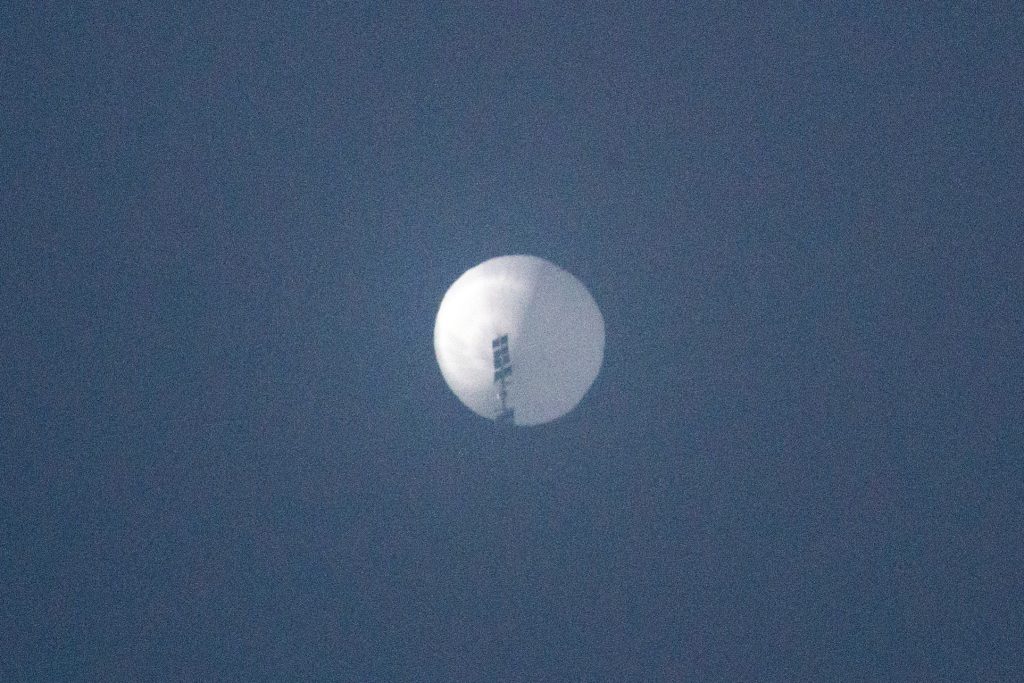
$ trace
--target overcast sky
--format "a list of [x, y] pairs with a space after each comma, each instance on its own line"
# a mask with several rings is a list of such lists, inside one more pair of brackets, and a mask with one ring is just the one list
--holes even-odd
[[[22, 3], [1, 13], [0, 121], [0, 677], [5, 680], [316, 679], [351, 680], [996, 680], [1024, 676], [1024, 464], [1024, 256], [1024, 17], [1016, 2], [899, 8], [890, 3], [844, 3], [850, 10], [681, 3], [552, 8], [553, 3], [466, 3], [382, 10], [373, 3], [203, 5], [199, 3]], [[546, 426], [503, 431], [465, 409], [445, 386], [432, 352], [433, 319], [446, 288], [473, 264], [507, 253], [533, 253], [568, 269], [589, 287], [606, 320], [605, 367], [577, 410]]]

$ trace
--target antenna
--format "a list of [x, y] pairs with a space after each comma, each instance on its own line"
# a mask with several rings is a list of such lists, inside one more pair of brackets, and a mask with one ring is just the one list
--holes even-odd
[[500, 411], [496, 417], [498, 424], [514, 425], [514, 409], [507, 404], [509, 378], [512, 373], [511, 359], [508, 344], [508, 334], [504, 334], [492, 340], [492, 348], [495, 368], [494, 381], [497, 386], [497, 394], [500, 401]]

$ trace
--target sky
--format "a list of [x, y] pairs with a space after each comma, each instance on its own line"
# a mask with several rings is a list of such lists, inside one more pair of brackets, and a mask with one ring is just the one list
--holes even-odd
[[[1004, 680], [1024, 676], [1024, 419], [1024, 229], [1024, 15], [1016, 3], [897, 5], [890, 3], [782, 3], [768, 9], [735, 3], [193, 3], [24, 3], [3, 9], [0, 34], [0, 534], [0, 678], [7, 680]], [[605, 366], [573, 413], [544, 426], [504, 430], [466, 410], [446, 387], [432, 352], [433, 319], [445, 290], [465, 270], [493, 256], [519, 253], [548, 258], [587, 284], [606, 321]]]

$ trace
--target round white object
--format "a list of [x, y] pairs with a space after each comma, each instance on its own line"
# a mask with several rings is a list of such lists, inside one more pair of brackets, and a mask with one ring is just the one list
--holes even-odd
[[[537, 425], [557, 419], [572, 410], [581, 401], [598, 374], [603, 358], [605, 332], [603, 318], [591, 294], [573, 275], [544, 259], [526, 255], [495, 257], [467, 271], [454, 282], [443, 297], [435, 322], [434, 337], [435, 354], [445, 381], [462, 403], [481, 416], [497, 420], [502, 413], [501, 387], [504, 383], [505, 406], [511, 410], [516, 425]], [[503, 335], [507, 335], [507, 355], [501, 353]]]

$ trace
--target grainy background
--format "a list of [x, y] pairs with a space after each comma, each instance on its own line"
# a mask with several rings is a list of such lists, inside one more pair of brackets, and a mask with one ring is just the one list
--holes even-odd
[[[378, 8], [376, 3], [211, 3], [26, 3], [2, 11], [0, 130], [0, 676], [6, 680], [311, 679], [356, 680], [993, 680], [1024, 676], [1022, 352], [1024, 20], [1019, 5], [851, 3], [843, 10], [780, 4], [770, 11], [740, 5], [476, 3]], [[431, 351], [433, 318], [444, 291], [467, 267], [504, 253], [531, 253], [556, 262], [588, 284], [607, 321], [606, 366], [575, 413], [542, 427], [503, 433], [462, 407], [444, 384]]]

